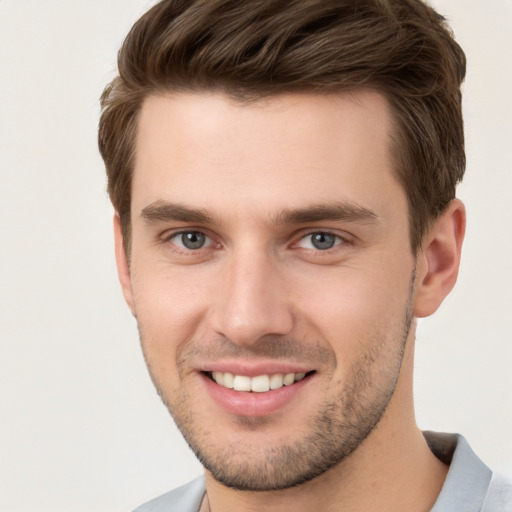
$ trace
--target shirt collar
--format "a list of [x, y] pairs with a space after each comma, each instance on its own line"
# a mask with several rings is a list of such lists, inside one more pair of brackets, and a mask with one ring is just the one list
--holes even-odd
[[432, 452], [443, 462], [450, 465], [449, 471], [440, 494], [430, 512], [478, 512], [482, 509], [490, 484], [492, 472], [475, 454], [464, 437], [458, 434], [445, 434], [430, 432], [424, 432], [425, 438]]

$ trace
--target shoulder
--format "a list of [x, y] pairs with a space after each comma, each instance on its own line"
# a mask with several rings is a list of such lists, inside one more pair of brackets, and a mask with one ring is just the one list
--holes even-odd
[[205, 492], [205, 478], [201, 476], [185, 485], [156, 498], [138, 507], [134, 512], [196, 512], [198, 511]]
[[469, 511], [490, 512], [512, 512], [512, 483], [504, 478], [498, 475], [485, 465], [473, 451], [465, 438], [458, 434], [448, 434], [429, 432], [423, 432], [427, 443], [434, 454], [442, 461], [450, 467], [440, 494], [431, 512], [465, 512]]
[[512, 512], [512, 482], [503, 476], [498, 474], [494, 473], [490, 483], [489, 489], [481, 512]]

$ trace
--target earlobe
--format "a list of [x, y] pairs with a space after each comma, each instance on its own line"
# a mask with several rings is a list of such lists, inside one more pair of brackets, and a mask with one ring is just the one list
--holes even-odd
[[115, 249], [116, 262], [118, 274], [124, 297], [131, 311], [135, 315], [133, 296], [131, 282], [130, 268], [124, 245], [124, 240], [120, 218], [116, 211], [113, 221], [114, 227]]
[[423, 248], [418, 252], [417, 265], [417, 281], [414, 314], [418, 317], [425, 317], [434, 313], [455, 285], [459, 268], [462, 244], [464, 237], [466, 221], [465, 207], [459, 199], [454, 199], [449, 205], [425, 237]]

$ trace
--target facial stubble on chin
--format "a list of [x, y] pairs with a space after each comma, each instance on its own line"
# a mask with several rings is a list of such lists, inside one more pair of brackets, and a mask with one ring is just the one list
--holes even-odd
[[[340, 463], [356, 450], [379, 423], [394, 393], [400, 372], [406, 345], [413, 319], [412, 308], [414, 292], [415, 272], [413, 272], [408, 295], [401, 321], [396, 327], [396, 331], [389, 339], [389, 333], [376, 333], [371, 340], [365, 340], [366, 349], [350, 369], [346, 384], [337, 397], [320, 402], [307, 427], [308, 432], [292, 443], [276, 446], [259, 446], [251, 454], [244, 445], [240, 452], [235, 445], [226, 446], [221, 450], [210, 441], [215, 438], [215, 417], [206, 425], [198, 425], [190, 406], [192, 399], [185, 390], [172, 400], [161, 387], [154, 375], [147, 357], [146, 362], [159, 395], [170, 412], [186, 441], [204, 467], [224, 486], [243, 491], [271, 491], [287, 489], [314, 479]], [[264, 430], [272, 421], [264, 417], [258, 418], [238, 417], [238, 426], [246, 429], [248, 437]], [[317, 347], [317, 357], [325, 361], [328, 356], [325, 348]], [[274, 338], [271, 351], [279, 354], [279, 338]], [[293, 343], [286, 339], [284, 352], [289, 351]]]

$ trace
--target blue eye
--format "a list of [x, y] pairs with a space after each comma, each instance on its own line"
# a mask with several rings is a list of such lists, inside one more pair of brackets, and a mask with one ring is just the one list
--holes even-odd
[[175, 245], [181, 248], [188, 250], [197, 250], [208, 246], [212, 243], [211, 239], [201, 232], [197, 231], [185, 231], [173, 235], [170, 239]]
[[331, 233], [325, 232], [315, 232], [309, 234], [301, 239], [298, 245], [302, 248], [309, 249], [313, 249], [323, 251], [328, 250], [337, 245], [339, 245], [344, 242], [340, 237]]

